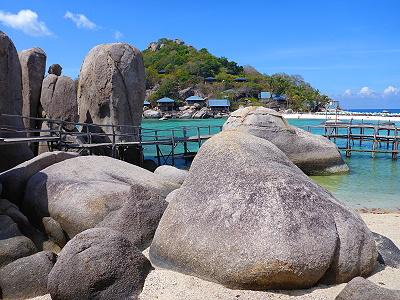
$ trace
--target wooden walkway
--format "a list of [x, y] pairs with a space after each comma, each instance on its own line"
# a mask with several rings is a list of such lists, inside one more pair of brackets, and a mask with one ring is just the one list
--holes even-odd
[[314, 126], [306, 126], [307, 130], [312, 133], [323, 130], [323, 135], [337, 144], [339, 149], [345, 153], [346, 157], [350, 157], [353, 152], [370, 153], [373, 158], [379, 153], [386, 154], [390, 154], [393, 160], [397, 160], [399, 151], [400, 133], [400, 127], [398, 127], [393, 123], [379, 123], [375, 124], [359, 123], [340, 123], [332, 122]]
[[[49, 151], [59, 150], [64, 151], [76, 151], [91, 154], [95, 154], [97, 150], [109, 150], [110, 156], [120, 159], [124, 159], [123, 154], [127, 149], [132, 148], [139, 150], [143, 159], [143, 147], [155, 147], [156, 157], [158, 165], [171, 163], [175, 165], [175, 159], [179, 157], [192, 158], [196, 153], [189, 150], [189, 145], [195, 143], [199, 149], [203, 142], [222, 130], [222, 126], [212, 126], [182, 127], [166, 129], [154, 129], [135, 126], [123, 125], [104, 125], [63, 121], [59, 120], [40, 118], [31, 118], [14, 115], [1, 114], [0, 118], [14, 119], [19, 118], [34, 121], [39, 125], [43, 123], [47, 124], [48, 129], [34, 129], [36, 128], [23, 129], [2, 125], [0, 128], [1, 139], [0, 137], [0, 145], [25, 143], [26, 144], [46, 145]], [[179, 145], [183, 150], [182, 154], [176, 151]], [[3, 124], [8, 122], [0, 122]]]

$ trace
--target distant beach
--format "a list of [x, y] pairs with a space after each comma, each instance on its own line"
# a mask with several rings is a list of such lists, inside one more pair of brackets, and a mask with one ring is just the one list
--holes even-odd
[[354, 120], [377, 121], [381, 121], [400, 122], [400, 114], [396, 113], [395, 114], [374, 112], [359, 112], [341, 111], [336, 115], [333, 111], [327, 114], [322, 112], [318, 113], [292, 113], [288, 114], [288, 112], [282, 115], [287, 119], [297, 119], [320, 120], [326, 120], [324, 119], [333, 120], [337, 119], [340, 120]]

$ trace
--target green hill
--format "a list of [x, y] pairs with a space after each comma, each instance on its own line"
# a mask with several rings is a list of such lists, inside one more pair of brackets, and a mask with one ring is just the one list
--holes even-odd
[[[188, 96], [195, 94], [205, 97], [222, 98], [230, 98], [234, 108], [242, 104], [262, 105], [258, 101], [258, 96], [261, 91], [267, 91], [277, 95], [285, 95], [288, 100], [288, 107], [293, 109], [302, 111], [317, 110], [323, 105], [330, 100], [327, 96], [323, 95], [308, 83], [304, 81], [302, 77], [297, 75], [288, 75], [283, 73], [270, 75], [262, 74], [249, 65], [244, 67], [224, 57], [216, 57], [203, 48], [198, 50], [178, 40], [161, 39], [157, 42], [151, 43], [147, 49], [142, 52], [146, 69], [146, 88], [148, 92], [148, 100], [153, 101], [163, 97], [170, 97], [182, 102]], [[210, 83], [205, 83], [205, 78], [214, 77], [216, 82]], [[236, 82], [236, 78], [246, 78], [247, 82]]]

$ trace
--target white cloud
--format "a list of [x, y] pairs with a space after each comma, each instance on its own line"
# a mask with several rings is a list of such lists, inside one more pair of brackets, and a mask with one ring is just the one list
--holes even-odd
[[364, 87], [362, 87], [359, 92], [359, 95], [364, 96], [371, 96], [375, 94], [374, 90], [373, 90], [370, 88], [366, 86]]
[[89, 29], [93, 30], [97, 28], [97, 25], [93, 22], [88, 19], [85, 15], [81, 14], [75, 14], [68, 11], [67, 11], [64, 16], [65, 19], [68, 19], [75, 23], [75, 24], [78, 28], [82, 28]]
[[352, 92], [351, 89], [346, 89], [344, 93], [345, 96], [352, 96]]
[[37, 13], [29, 9], [21, 10], [16, 14], [8, 13], [0, 10], [0, 22], [4, 25], [15, 29], [20, 30], [26, 34], [32, 36], [48, 36], [52, 35], [51, 31], [47, 27], [44, 22], [40, 21]]
[[392, 95], [396, 95], [400, 93], [400, 92], [399, 88], [397, 88], [393, 86], [388, 86], [385, 90], [384, 88], [383, 95], [387, 96]]
[[116, 30], [113, 35], [114, 39], [116, 40], [120, 40], [123, 36], [123, 35], [120, 31]]

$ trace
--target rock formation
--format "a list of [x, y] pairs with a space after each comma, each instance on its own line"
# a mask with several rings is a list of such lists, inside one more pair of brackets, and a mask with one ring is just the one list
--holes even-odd
[[233, 112], [224, 125], [224, 129], [238, 129], [269, 141], [274, 144], [288, 156], [288, 158], [308, 175], [325, 175], [348, 172], [348, 167], [343, 160], [336, 145], [324, 137], [312, 134], [294, 126], [290, 126], [280, 113], [273, 110], [261, 107], [245, 107]]
[[[78, 92], [79, 117], [81, 122], [92, 123], [103, 125], [123, 125], [140, 126], [145, 94], [145, 77], [143, 60], [141, 52], [137, 49], [127, 44], [121, 43], [107, 44], [97, 46], [90, 51], [86, 57], [82, 65], [79, 78]], [[133, 129], [124, 127], [117, 130], [117, 133], [132, 133]], [[133, 139], [120, 136], [116, 140], [133, 140]], [[103, 131], [112, 133], [111, 128]]]
[[78, 122], [78, 116], [77, 93], [75, 83], [71, 78], [64, 76], [57, 76], [53, 74], [50, 74], [43, 80], [41, 96], [40, 102], [47, 118], [74, 122]]
[[165, 180], [149, 171], [122, 161], [107, 157], [95, 156], [83, 156], [60, 162], [40, 171], [30, 178], [26, 189], [25, 198], [21, 207], [34, 224], [40, 224], [43, 217], [51, 217], [58, 222], [70, 238], [87, 229], [97, 226], [112, 228], [121, 232], [139, 248], [143, 249], [148, 245], [152, 238], [159, 221], [167, 205], [164, 199], [172, 191], [180, 186]]
[[104, 228], [96, 228], [84, 231], [73, 238], [62, 250], [56, 263], [49, 276], [48, 287], [52, 299], [110, 299], [137, 299], [143, 287], [145, 279], [151, 268], [150, 262], [125, 238], [120, 234], [110, 229]]
[[[40, 104], [40, 98], [43, 79], [44, 79], [46, 63], [46, 54], [41, 48], [33, 48], [32, 49], [24, 50], [19, 53], [19, 58], [21, 66], [22, 76], [22, 90], [23, 102], [22, 113], [24, 117], [39, 117], [38, 113]], [[38, 122], [34, 120], [24, 119], [24, 124], [26, 128], [36, 129], [40, 129]]]
[[268, 141], [236, 130], [226, 130], [209, 140], [203, 145], [193, 161], [187, 178], [181, 187], [168, 196], [169, 204], [160, 222], [150, 248], [150, 258], [153, 264], [219, 283], [231, 288], [248, 289], [290, 289], [310, 287], [320, 282], [329, 283], [347, 282], [356, 276], [365, 276], [371, 273], [378, 257], [372, 234], [359, 216], [339, 202], [328, 192], [313, 182], [276, 147]]
[[[16, 49], [13, 43], [7, 35], [0, 31], [0, 114], [22, 115], [22, 98], [21, 67]], [[33, 153], [29, 148], [27, 144], [16, 144], [12, 145], [1, 145], [0, 172], [11, 168], [20, 163], [33, 157]], [[24, 129], [24, 125], [21, 118], [12, 118], [4, 116], [0, 116], [0, 126], [9, 127], [20, 130]], [[0, 134], [0, 138], [11, 137], [26, 137], [26, 134], [18, 133], [5, 133], [3, 130]]]

